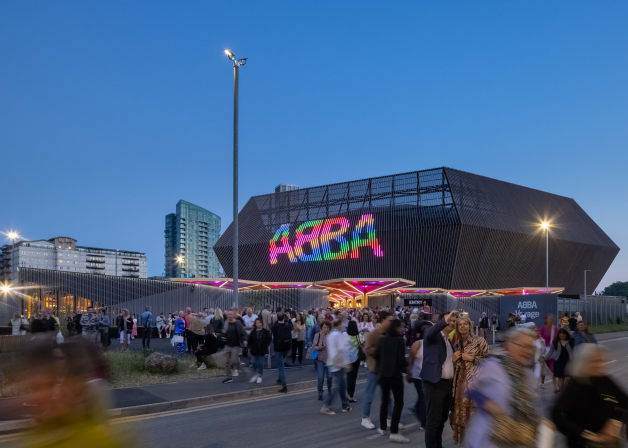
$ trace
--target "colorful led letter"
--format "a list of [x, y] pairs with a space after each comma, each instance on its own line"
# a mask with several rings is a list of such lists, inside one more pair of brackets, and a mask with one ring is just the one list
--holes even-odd
[[[372, 214], [363, 214], [357, 224], [353, 232], [351, 244], [351, 258], [355, 259], [359, 258], [359, 248], [366, 246], [371, 247], [374, 256], [379, 257], [383, 257], [383, 253], [378, 240], [375, 234], [374, 222], [374, 218]], [[363, 233], [366, 233], [365, 237], [362, 236]]]
[[[344, 217], [340, 217], [336, 218], [327, 219], [322, 227], [319, 238], [322, 250], [323, 261], [332, 260], [346, 259], [349, 251], [349, 243], [346, 238], [342, 235], [346, 232], [350, 225], [349, 220]], [[336, 252], [332, 252], [330, 241], [335, 241], [339, 243], [339, 248]], [[332, 231], [332, 227], [339, 227]]]
[[[277, 264], [277, 256], [280, 254], [287, 254], [289, 258], [290, 262], [297, 262], [297, 259], [294, 254], [293, 249], [288, 240], [290, 224], [282, 224], [277, 230], [274, 236], [270, 241], [270, 264]], [[276, 242], [281, 238], [281, 246], [278, 248]]]
[[[318, 238], [324, 220], [320, 219], [318, 220], [313, 220], [304, 222], [296, 229], [295, 234], [294, 253], [298, 256], [301, 261], [321, 261], [322, 259]], [[311, 247], [311, 254], [304, 254], [303, 250], [303, 246], [309, 243]], [[311, 228], [310, 233], [304, 233], [304, 231]]]

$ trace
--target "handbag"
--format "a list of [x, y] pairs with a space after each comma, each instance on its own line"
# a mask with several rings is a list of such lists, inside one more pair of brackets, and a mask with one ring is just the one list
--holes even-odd
[[318, 358], [318, 351], [311, 349], [310, 352], [310, 359], [313, 360], [317, 360]]

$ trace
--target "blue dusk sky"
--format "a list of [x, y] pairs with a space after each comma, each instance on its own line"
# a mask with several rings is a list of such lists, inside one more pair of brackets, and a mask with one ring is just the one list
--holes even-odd
[[222, 51], [228, 47], [250, 62], [241, 71], [240, 207], [253, 195], [271, 192], [279, 182], [308, 186], [442, 166], [447, 166], [573, 197], [622, 249], [600, 286], [628, 278], [628, 150], [628, 1], [612, 1], [329, 1], [63, 1], [3, 0], [0, 4], [0, 184], [3, 194], [0, 230], [17, 229], [29, 240], [71, 235], [83, 245], [146, 251], [151, 275], [160, 275], [164, 268], [164, 218], [182, 198], [221, 215], [224, 229], [231, 223], [232, 70]]

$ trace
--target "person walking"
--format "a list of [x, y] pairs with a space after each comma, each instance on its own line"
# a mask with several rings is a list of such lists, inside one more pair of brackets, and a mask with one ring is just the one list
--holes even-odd
[[628, 406], [628, 397], [623, 389], [608, 375], [608, 350], [602, 346], [586, 343], [577, 346], [573, 353], [573, 357], [568, 368], [571, 379], [560, 394], [551, 412], [552, 419], [558, 430], [567, 437], [567, 445], [571, 448], [604, 447], [618, 447], [623, 445], [621, 432], [622, 426], [626, 424], [626, 410]]
[[576, 329], [573, 334], [574, 344], [575, 346], [585, 343], [590, 343], [597, 344], [597, 340], [593, 334], [589, 332], [589, 327], [583, 320], [579, 320], [576, 325]]
[[421, 379], [420, 374], [423, 362], [423, 342], [421, 338], [420, 340], [415, 341], [410, 350], [408, 362], [408, 373], [407, 378], [415, 387], [417, 394], [417, 400], [415, 405], [413, 411], [418, 420], [420, 425], [419, 429], [424, 431], [426, 424], [426, 414], [425, 399], [423, 391], [423, 383]]
[[316, 318], [312, 310], [309, 310], [305, 321], [306, 327], [306, 333], [305, 348], [306, 352], [311, 347], [313, 342], [314, 336], [316, 332], [317, 323]]
[[367, 376], [367, 382], [364, 394], [364, 401], [362, 409], [362, 413], [361, 426], [367, 429], [376, 429], [370, 417], [371, 407], [377, 385], [379, 384], [379, 377], [377, 373], [377, 368], [376, 361], [374, 357], [380, 337], [386, 332], [393, 318], [389, 311], [384, 310], [379, 312], [378, 317], [379, 323], [368, 335], [364, 347], [366, 357], [368, 373]]
[[227, 378], [223, 380], [223, 384], [229, 383], [233, 382], [233, 377], [237, 377], [239, 373], [238, 369], [240, 364], [239, 358], [241, 347], [247, 345], [246, 332], [242, 323], [236, 319], [236, 310], [229, 310], [227, 313], [227, 321], [224, 328], [225, 340], [225, 348], [226, 358], [225, 371]]
[[291, 354], [292, 364], [295, 365], [297, 358], [300, 366], [303, 364], [303, 355], [305, 339], [306, 329], [306, 324], [305, 319], [302, 313], [299, 313], [296, 317], [293, 324], [293, 330], [292, 349]]
[[263, 373], [265, 356], [269, 353], [269, 347], [272, 340], [272, 336], [271, 332], [263, 327], [263, 321], [261, 318], [257, 318], [254, 323], [254, 328], [248, 336], [248, 346], [250, 357], [251, 355], [254, 374], [248, 382], [255, 382], [258, 384], [262, 384], [263, 378]]
[[316, 367], [317, 377], [318, 400], [323, 401], [324, 386], [325, 380], [327, 380], [328, 394], [329, 396], [331, 393], [331, 387], [332, 381], [326, 364], [327, 360], [327, 337], [331, 330], [331, 324], [327, 321], [322, 321], [320, 325], [320, 331], [315, 334], [312, 345], [312, 352], [315, 353], [314, 358], [314, 362]]
[[138, 332], [138, 321], [137, 317], [134, 312], [131, 316], [132, 325], [131, 332], [132, 339], [133, 339], [137, 338]]
[[[549, 349], [553, 343], [556, 337], [558, 330], [554, 324], [554, 316], [551, 314], [547, 314], [544, 319], [544, 324], [539, 331], [545, 342], [546, 347]], [[552, 378], [555, 388], [556, 386], [556, 380], [553, 376], [554, 370], [554, 360], [547, 356], [546, 357], [546, 363], [549, 370], [552, 374]], [[542, 373], [541, 380], [541, 385], [543, 385], [545, 381], [545, 374]]]
[[332, 330], [327, 339], [327, 349], [328, 353], [327, 362], [327, 366], [330, 372], [332, 379], [332, 391], [328, 396], [320, 410], [321, 413], [327, 415], [334, 415], [335, 413], [331, 408], [336, 394], [340, 397], [342, 408], [342, 412], [348, 412], [351, 410], [346, 393], [346, 388], [345, 369], [349, 368], [348, 347], [348, 342], [349, 336], [344, 331], [344, 323], [341, 317], [335, 319], [332, 324]]
[[482, 337], [488, 342], [487, 335], [488, 335], [489, 325], [489, 320], [487, 315], [486, 312], [483, 312], [479, 323], [479, 336]]
[[191, 333], [191, 341], [193, 351], [196, 352], [198, 345], [202, 343], [205, 337], [206, 333], [204, 319], [201, 313], [193, 313], [189, 329]]
[[13, 317], [10, 322], [12, 330], [11, 335], [14, 336], [18, 336], [21, 334], [22, 320], [22, 319], [19, 313], [15, 313]]
[[558, 331], [558, 335], [552, 344], [550, 349], [549, 358], [554, 360], [554, 378], [556, 379], [555, 386], [555, 392], [558, 393], [565, 386], [565, 378], [567, 377], [566, 368], [573, 354], [574, 340], [565, 328], [560, 328]]
[[379, 433], [385, 434], [387, 427], [388, 410], [391, 391], [394, 399], [394, 405], [391, 420], [389, 441], [399, 443], [408, 443], [410, 440], [399, 433], [399, 423], [403, 407], [403, 394], [404, 388], [402, 374], [406, 369], [405, 350], [405, 344], [403, 338], [403, 327], [400, 320], [396, 319], [391, 321], [387, 331], [378, 341], [374, 356], [381, 389], [380, 424]]
[[278, 367], [278, 376], [277, 383], [281, 385], [280, 393], [287, 393], [287, 387], [285, 373], [285, 361], [287, 354], [291, 347], [292, 339], [292, 324], [286, 317], [283, 312], [277, 312], [277, 322], [272, 325], [272, 330], [274, 350]]
[[356, 386], [357, 378], [361, 361], [360, 354], [365, 355], [360, 340], [360, 338], [357, 321], [350, 320], [347, 327], [348, 341], [348, 358], [350, 369], [346, 374], [348, 399], [349, 403], [355, 403], [358, 401], [354, 398]]
[[505, 354], [500, 357], [491, 357], [484, 360], [469, 387], [468, 396], [473, 399], [478, 411], [474, 413], [466, 426], [463, 448], [536, 447], [538, 430], [541, 419], [535, 408], [536, 393], [535, 382], [530, 366], [534, 359], [536, 333], [523, 326], [517, 326], [508, 331], [504, 345]]
[[454, 344], [453, 360], [454, 364], [454, 374], [452, 386], [453, 411], [450, 418], [450, 423], [452, 428], [454, 443], [461, 444], [467, 423], [474, 409], [473, 403], [466, 395], [468, 386], [477, 372], [477, 368], [480, 361], [488, 356], [489, 347], [484, 337], [472, 335], [472, 323], [466, 313], [456, 319], [456, 340]]
[[444, 315], [441, 321], [426, 329], [424, 335], [424, 349], [421, 375], [426, 403], [426, 420], [425, 443], [427, 448], [442, 448], [442, 433], [449, 414], [451, 399], [452, 383], [454, 374], [453, 355], [453, 349], [447, 335], [455, 329], [457, 314], [456, 310]]
[[[152, 314], [150, 306], [146, 306], [144, 312], [140, 316], [139, 322], [142, 329], [142, 346], [144, 350], [150, 349], [150, 342], [152, 334], [153, 324]], [[135, 331], [137, 332], [137, 328]]]

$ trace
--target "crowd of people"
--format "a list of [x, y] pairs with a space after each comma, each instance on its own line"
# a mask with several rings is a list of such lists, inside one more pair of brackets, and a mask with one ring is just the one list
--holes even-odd
[[[105, 311], [89, 308], [85, 313], [70, 318], [73, 332], [102, 347], [109, 346], [109, 328], [113, 323], [118, 330], [121, 349], [126, 350], [140, 329], [143, 348], [150, 348], [151, 337], [170, 339], [175, 353], [194, 357], [193, 367], [203, 370], [216, 363], [216, 357], [221, 356], [225, 372], [223, 383], [232, 383], [242, 372], [251, 383], [264, 384], [265, 366], [275, 363], [279, 393], [288, 392], [286, 365], [300, 366], [311, 360], [317, 377], [317, 398], [321, 402], [320, 413], [328, 416], [349, 412], [360, 403], [361, 427], [387, 436], [391, 442], [407, 443], [400, 420], [404, 406], [404, 382], [413, 386], [417, 396], [411, 408], [425, 437], [426, 447], [441, 447], [445, 425], [450, 424], [454, 443], [468, 447], [536, 446], [543, 434], [557, 430], [566, 435], [570, 447], [615, 446], [621, 440], [628, 399], [606, 370], [606, 351], [596, 340], [579, 314], [564, 315], [557, 326], [552, 315], [547, 315], [541, 328], [520, 319], [507, 331], [501, 356], [489, 355], [488, 332], [496, 324], [483, 313], [476, 326], [463, 311], [427, 315], [423, 309], [314, 309], [304, 312], [267, 306], [257, 313], [252, 309], [204, 309], [194, 313], [190, 307], [175, 313], [153, 315], [150, 307], [136, 317], [123, 308], [111, 323]], [[549, 415], [543, 416], [538, 396], [549, 376], [557, 396]], [[37, 319], [36, 327], [58, 332], [59, 320], [46, 309]], [[366, 384], [361, 397], [355, 392], [360, 369], [365, 373]], [[378, 387], [381, 395], [378, 419], [372, 419], [372, 406]], [[24, 331], [24, 323], [18, 315], [11, 321], [15, 334]]]

